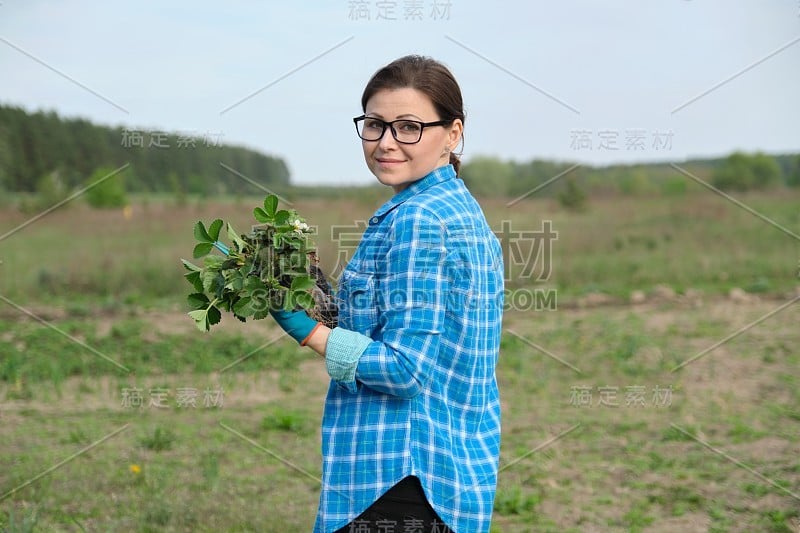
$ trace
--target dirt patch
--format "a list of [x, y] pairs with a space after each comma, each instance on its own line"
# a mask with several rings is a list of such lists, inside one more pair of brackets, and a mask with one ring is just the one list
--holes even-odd
[[697, 512], [685, 514], [681, 516], [661, 519], [651, 526], [643, 530], [649, 533], [670, 533], [678, 531], [690, 533], [694, 532], [703, 533], [708, 531], [711, 524], [710, 518], [706, 514]]
[[680, 372], [683, 372], [682, 381], [688, 396], [687, 400], [690, 404], [699, 405], [706, 405], [711, 402], [716, 403], [728, 403], [732, 397], [738, 402], [744, 404], [750, 404], [759, 398], [761, 375], [764, 371], [763, 364], [760, 360], [750, 357], [741, 357], [736, 351], [730, 350], [724, 346], [720, 347], [705, 356], [714, 361], [701, 362], [702, 358], [686, 365]]

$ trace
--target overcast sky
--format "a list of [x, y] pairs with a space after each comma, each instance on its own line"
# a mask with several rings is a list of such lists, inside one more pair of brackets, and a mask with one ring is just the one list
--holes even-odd
[[410, 53], [431, 55], [449, 66], [462, 86], [467, 114], [465, 160], [480, 154], [518, 160], [544, 158], [594, 163], [670, 160], [724, 155], [736, 149], [780, 153], [800, 152], [800, 2], [796, 0], [726, 1], [696, 0], [512, 1], [502, 2], [410, 0], [385, 1], [173, 2], [1, 0], [0, 13], [0, 102], [32, 110], [43, 109], [143, 132], [175, 131], [246, 146], [285, 158], [295, 183], [371, 183], [374, 179], [365, 166], [351, 118], [361, 113], [360, 95], [372, 72], [392, 59]]

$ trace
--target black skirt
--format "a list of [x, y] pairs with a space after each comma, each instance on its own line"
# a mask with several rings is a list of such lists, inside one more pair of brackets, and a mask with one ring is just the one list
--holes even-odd
[[408, 476], [395, 485], [348, 525], [336, 531], [336, 533], [452, 533], [431, 506], [427, 500], [418, 478], [414, 476]]

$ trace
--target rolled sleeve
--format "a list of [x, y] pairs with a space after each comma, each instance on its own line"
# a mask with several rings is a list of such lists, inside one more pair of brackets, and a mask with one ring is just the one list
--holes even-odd
[[372, 341], [369, 337], [356, 332], [337, 327], [331, 331], [327, 341], [325, 354], [326, 366], [329, 376], [347, 390], [354, 393], [357, 389], [355, 378], [356, 370], [360, 356]]

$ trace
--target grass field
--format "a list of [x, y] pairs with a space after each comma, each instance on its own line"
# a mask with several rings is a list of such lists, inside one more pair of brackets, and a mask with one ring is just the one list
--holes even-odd
[[[515, 305], [506, 313], [498, 376], [503, 404], [503, 446], [493, 531], [797, 531], [800, 524], [800, 361], [798, 313], [800, 243], [785, 231], [800, 233], [800, 194], [746, 194], [737, 198], [782, 227], [778, 228], [710, 192], [677, 198], [593, 198], [587, 213], [569, 213], [547, 199], [527, 199], [510, 207], [499, 200], [483, 204], [494, 229], [508, 228], [509, 287], [517, 291], [536, 288], [557, 290], [557, 310], [537, 310]], [[0, 239], [0, 529], [11, 531], [306, 531], [312, 527], [319, 491], [319, 421], [328, 380], [321, 360], [284, 338], [270, 321], [241, 324], [227, 316], [211, 334], [200, 334], [185, 313], [186, 284], [178, 258], [191, 256], [193, 221], [223, 217], [245, 232], [257, 198], [175, 205], [169, 201], [136, 202], [127, 218], [121, 211], [91, 211], [78, 205], [49, 214]], [[295, 207], [319, 228], [318, 246], [325, 269], [332, 272], [352, 242], [331, 237], [334, 224], [353, 234], [377, 206], [375, 199], [328, 202], [297, 199]], [[551, 275], [536, 283], [524, 273], [532, 260], [527, 232], [539, 231], [543, 220], [550, 220], [559, 238], [553, 244]], [[29, 217], [8, 208], [0, 214], [0, 236], [26, 223]]]

